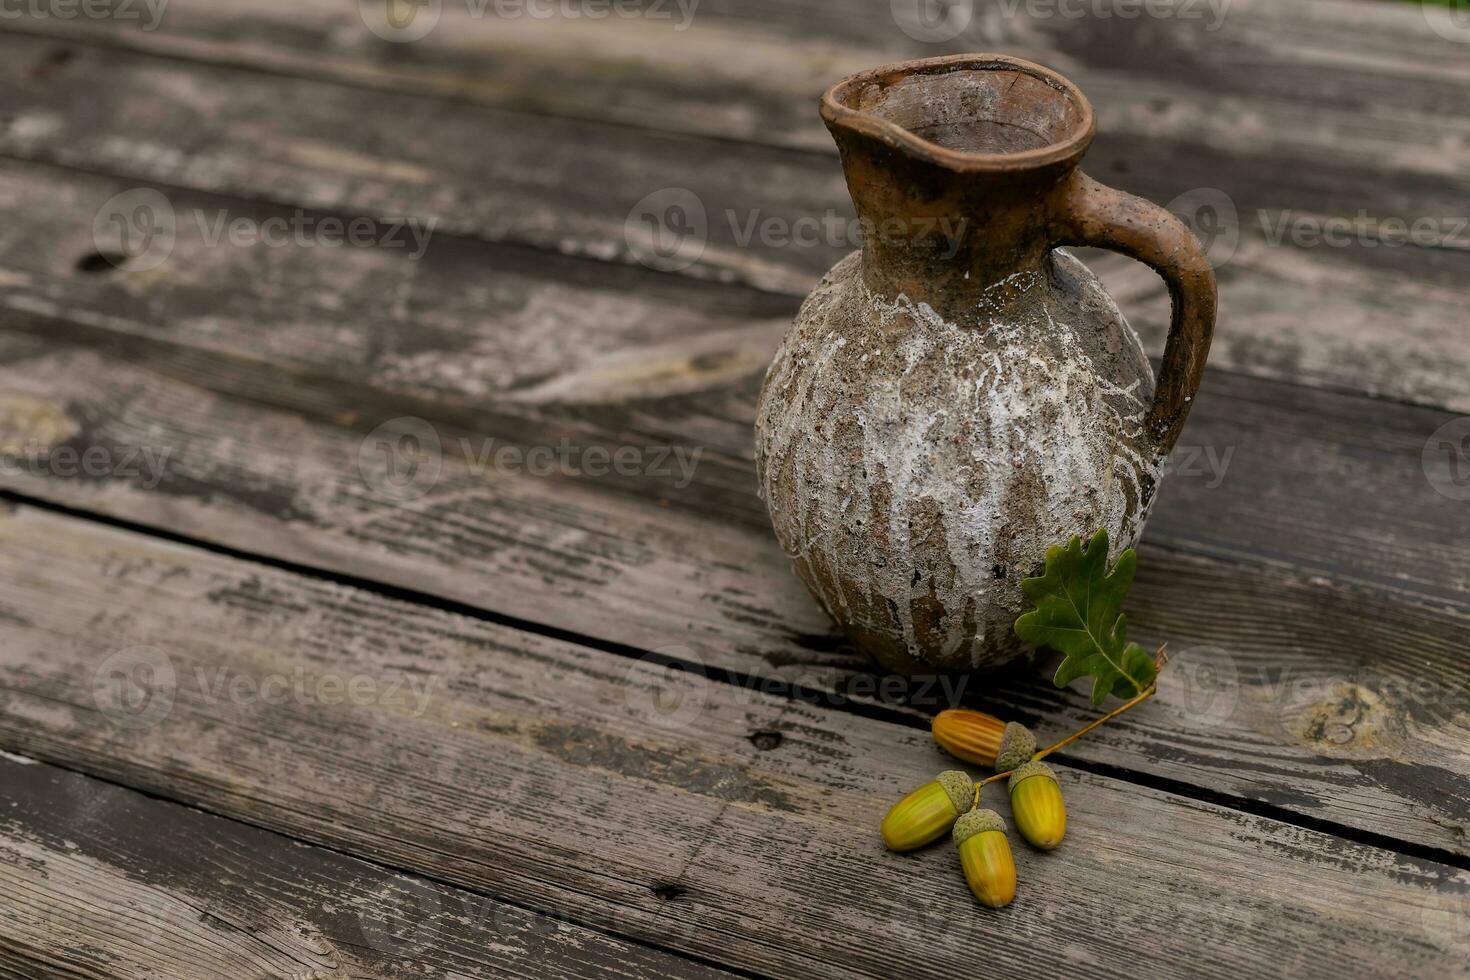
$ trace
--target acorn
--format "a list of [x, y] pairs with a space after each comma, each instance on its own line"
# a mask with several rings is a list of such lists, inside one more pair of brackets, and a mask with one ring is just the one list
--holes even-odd
[[965, 772], [951, 770], [939, 774], [936, 779], [911, 792], [892, 807], [882, 822], [882, 834], [887, 848], [896, 851], [910, 851], [937, 840], [954, 825], [961, 812], [972, 804], [975, 784]]
[[1014, 899], [1016, 888], [1016, 871], [1003, 820], [995, 810], [980, 809], [967, 812], [955, 823], [953, 833], [963, 870], [970, 890], [981, 903], [992, 908], [1003, 908]]
[[1030, 760], [1037, 750], [1037, 740], [1028, 728], [1020, 723], [1011, 722], [1006, 725], [994, 765], [997, 772], [1006, 772], [1017, 768]]
[[1063, 840], [1066, 828], [1066, 811], [1060, 787], [1053, 770], [1042, 762], [1030, 762], [1018, 767], [1008, 782], [1013, 818], [1022, 837], [1034, 847], [1044, 850], [1054, 849]]
[[932, 722], [931, 729], [934, 739], [945, 751], [964, 761], [993, 768], [1001, 773], [1025, 761], [1035, 752], [1036, 739], [1025, 726], [1015, 722], [1006, 723], [986, 713], [965, 709], [949, 709], [939, 713]]

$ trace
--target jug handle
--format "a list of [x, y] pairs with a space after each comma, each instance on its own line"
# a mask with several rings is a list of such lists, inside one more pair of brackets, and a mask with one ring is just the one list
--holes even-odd
[[1201, 245], [1184, 223], [1163, 208], [1148, 201], [1104, 185], [1075, 170], [1060, 199], [1059, 213], [1053, 219], [1053, 244], [1057, 246], [1095, 246], [1119, 252], [1150, 266], [1168, 285], [1172, 309], [1171, 323], [1152, 405], [1146, 423], [1162, 454], [1168, 454], [1177, 440], [1202, 379], [1217, 313], [1217, 287], [1213, 270]]

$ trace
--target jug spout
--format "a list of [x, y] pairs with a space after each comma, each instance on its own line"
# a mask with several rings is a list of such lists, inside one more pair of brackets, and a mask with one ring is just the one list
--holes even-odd
[[839, 148], [846, 181], [864, 231], [862, 275], [869, 288], [889, 301], [900, 294], [938, 309], [972, 302], [986, 288], [1012, 274], [1038, 268], [1053, 244], [1052, 222], [1067, 182], [1094, 135], [1094, 113], [1082, 92], [1066, 78], [1031, 62], [999, 55], [965, 55], [897, 64], [854, 76], [833, 86], [823, 97], [820, 111]]

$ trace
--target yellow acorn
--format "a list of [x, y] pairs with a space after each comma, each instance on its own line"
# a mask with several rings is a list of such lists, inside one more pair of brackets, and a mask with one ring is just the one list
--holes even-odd
[[941, 773], [936, 779], [911, 792], [891, 808], [882, 823], [882, 835], [888, 848], [895, 851], [911, 851], [936, 840], [952, 827], [958, 817], [973, 801], [974, 784], [966, 773], [951, 770]]
[[947, 752], [963, 761], [994, 768], [999, 772], [1014, 768], [1028, 759], [1036, 750], [1036, 739], [1025, 726], [1015, 722], [1006, 723], [986, 713], [965, 709], [949, 709], [939, 713], [932, 722], [931, 729], [935, 741]]
[[1066, 828], [1066, 811], [1059, 785], [1053, 770], [1042, 762], [1029, 762], [1017, 769], [1008, 781], [1013, 816], [1020, 834], [1032, 846], [1045, 850], [1053, 849], [1063, 840]]
[[961, 863], [970, 890], [981, 903], [992, 908], [1003, 908], [1014, 899], [1016, 888], [1016, 871], [1003, 820], [995, 810], [981, 809], [965, 813], [955, 824], [953, 833]]

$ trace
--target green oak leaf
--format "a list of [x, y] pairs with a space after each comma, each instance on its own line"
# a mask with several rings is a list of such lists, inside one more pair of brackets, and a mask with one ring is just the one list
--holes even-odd
[[1126, 618], [1120, 610], [1133, 581], [1137, 557], [1132, 549], [1125, 550], [1110, 571], [1107, 560], [1109, 545], [1107, 531], [1099, 530], [1084, 550], [1080, 537], [1073, 536], [1067, 544], [1048, 548], [1043, 576], [1023, 579], [1022, 590], [1035, 609], [1020, 616], [1014, 624], [1015, 633], [1024, 641], [1057, 650], [1065, 655], [1053, 679], [1057, 687], [1064, 687], [1079, 677], [1093, 676], [1092, 702], [1099, 706], [1110, 694], [1125, 699], [1141, 693], [1153, 683], [1158, 671], [1152, 658], [1139, 644], [1126, 641]]

